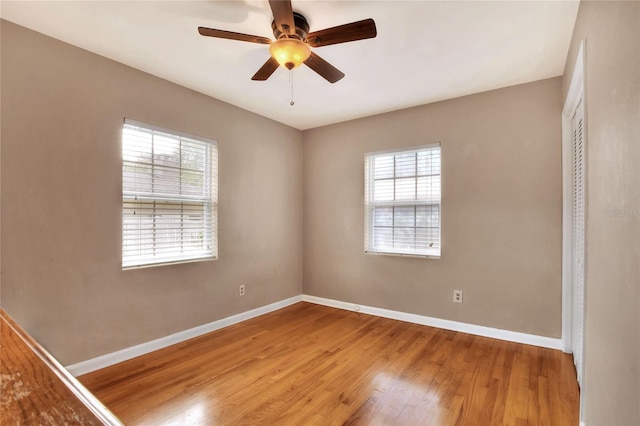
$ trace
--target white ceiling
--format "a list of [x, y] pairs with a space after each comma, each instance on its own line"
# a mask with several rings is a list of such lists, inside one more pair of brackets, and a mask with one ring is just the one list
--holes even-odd
[[272, 16], [267, 1], [4, 1], [0, 4], [2, 18], [147, 72], [299, 129], [306, 129], [351, 119], [560, 75], [563, 68], [578, 8], [578, 1], [327, 1], [293, 0], [293, 8], [307, 18], [313, 31], [367, 18], [376, 20], [378, 38], [318, 48], [315, 52], [345, 73], [346, 77], [332, 85], [304, 66], [293, 71], [295, 107], [289, 106], [290, 88], [287, 69], [279, 68], [267, 82], [250, 81], [251, 77], [268, 58], [268, 46], [199, 36], [197, 27], [202, 26], [252, 34], [273, 38], [271, 27]]

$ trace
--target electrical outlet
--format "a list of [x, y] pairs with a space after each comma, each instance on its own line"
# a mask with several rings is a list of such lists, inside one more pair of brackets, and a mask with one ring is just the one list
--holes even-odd
[[463, 303], [463, 291], [461, 290], [453, 290], [453, 302], [456, 303]]
[[245, 285], [240, 285], [239, 288], [239, 296], [244, 296], [245, 294]]

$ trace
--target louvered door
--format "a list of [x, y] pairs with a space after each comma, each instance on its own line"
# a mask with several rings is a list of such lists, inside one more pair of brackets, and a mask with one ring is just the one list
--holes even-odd
[[585, 153], [583, 124], [584, 120], [583, 102], [580, 100], [572, 120], [572, 128], [573, 198], [572, 216], [573, 226], [572, 232], [573, 272], [572, 276], [573, 286], [572, 346], [574, 361], [577, 372], [578, 381], [582, 386], [583, 370], [584, 336], [585, 274], [584, 262], [585, 254]]

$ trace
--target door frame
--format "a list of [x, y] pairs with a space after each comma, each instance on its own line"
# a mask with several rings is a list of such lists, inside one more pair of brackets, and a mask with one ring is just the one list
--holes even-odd
[[[585, 80], [585, 57], [584, 53], [585, 45], [584, 39], [580, 44], [569, 89], [562, 112], [562, 160], [563, 196], [563, 227], [562, 274], [562, 350], [566, 353], [572, 353], [572, 338], [573, 290], [572, 286], [573, 270], [573, 248], [572, 231], [573, 227], [572, 212], [573, 170], [572, 157], [572, 119], [578, 104], [582, 99], [585, 118], [583, 123], [586, 123], [586, 109], [584, 84]], [[586, 124], [584, 128], [583, 144], [586, 148]]]
[[585, 232], [584, 275], [583, 336], [583, 343], [581, 365], [582, 371], [578, 373], [580, 383], [579, 410], [580, 425], [584, 424], [585, 367], [586, 338], [586, 308], [587, 294], [586, 290], [587, 278], [587, 244], [586, 231], [588, 220], [588, 146], [587, 105], [586, 101], [585, 78], [586, 61], [585, 52], [585, 40], [581, 40], [569, 88], [562, 112], [562, 167], [563, 189], [563, 213], [562, 284], [562, 337], [561, 342], [563, 352], [572, 353], [573, 286], [573, 184], [572, 125], [573, 117], [579, 102], [583, 101], [583, 136], [584, 164], [586, 172], [584, 178], [585, 190], [584, 197]]

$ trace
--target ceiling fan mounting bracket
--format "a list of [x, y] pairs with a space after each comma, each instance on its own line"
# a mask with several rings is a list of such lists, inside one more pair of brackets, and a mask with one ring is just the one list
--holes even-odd
[[305, 17], [301, 14], [293, 11], [294, 22], [295, 26], [295, 30], [291, 34], [287, 34], [281, 31], [278, 27], [275, 20], [273, 20], [271, 25], [273, 32], [274, 36], [277, 40], [283, 38], [295, 38], [305, 42], [309, 30], [309, 26], [308, 22]]

